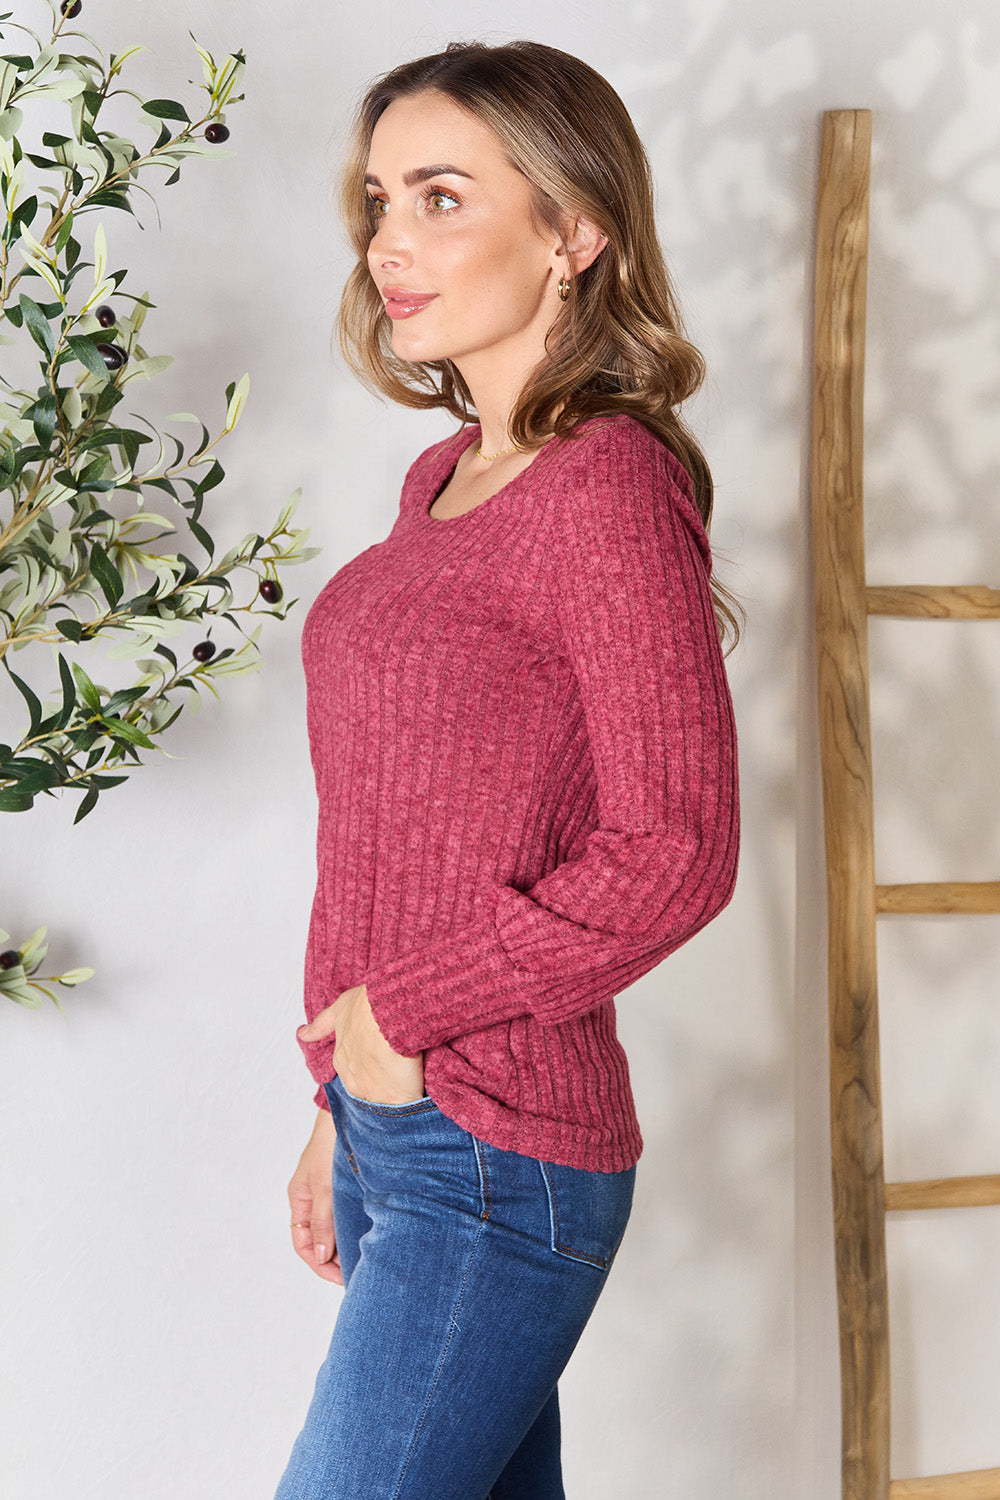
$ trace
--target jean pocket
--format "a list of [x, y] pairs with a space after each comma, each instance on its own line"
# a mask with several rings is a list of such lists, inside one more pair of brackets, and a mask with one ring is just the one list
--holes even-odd
[[420, 1099], [397, 1104], [369, 1100], [350, 1092], [338, 1073], [331, 1082], [331, 1086], [338, 1088], [342, 1096], [353, 1105], [371, 1113], [387, 1116], [423, 1113], [438, 1108], [432, 1099], [426, 1092]]
[[631, 1210], [635, 1175], [635, 1166], [622, 1171], [606, 1173], [539, 1161], [548, 1201], [551, 1230], [551, 1249], [557, 1254], [606, 1270], [610, 1268], [622, 1240]]

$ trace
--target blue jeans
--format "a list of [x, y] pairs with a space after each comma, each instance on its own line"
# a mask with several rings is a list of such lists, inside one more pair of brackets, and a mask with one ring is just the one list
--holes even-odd
[[401, 1106], [372, 1103], [349, 1094], [338, 1077], [325, 1087], [337, 1132], [333, 1172], [334, 1216], [345, 1289], [327, 1358], [320, 1370], [310, 1408], [274, 1500], [562, 1500], [557, 1384], [602, 1289], [630, 1214], [636, 1167], [610, 1174], [548, 1163], [484, 1143], [441, 1113], [429, 1096]]

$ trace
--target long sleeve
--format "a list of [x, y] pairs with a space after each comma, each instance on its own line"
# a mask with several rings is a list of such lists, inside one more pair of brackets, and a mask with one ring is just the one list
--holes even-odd
[[546, 503], [547, 583], [566, 661], [577, 682], [596, 779], [598, 818], [578, 857], [566, 859], [524, 892], [497, 880], [476, 899], [477, 920], [371, 968], [361, 977], [380, 1028], [394, 1050], [409, 1055], [528, 1013], [544, 1024], [558, 1024], [604, 1004], [696, 933], [728, 902], [734, 885], [738, 853], [738, 803], [735, 728], [708, 584], [711, 555], [685, 472], [663, 445], [640, 424], [616, 422], [590, 430], [555, 472]]

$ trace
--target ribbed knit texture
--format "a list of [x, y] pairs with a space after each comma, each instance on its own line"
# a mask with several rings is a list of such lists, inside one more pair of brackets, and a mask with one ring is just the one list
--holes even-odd
[[[614, 997], [703, 927], [729, 900], [737, 871], [738, 823], [735, 729], [709, 589], [710, 549], [683, 467], [647, 429], [628, 416], [587, 421], [574, 438], [550, 441], [522, 473], [490, 499], [460, 516], [439, 520], [428, 513], [463, 450], [482, 435], [473, 425], [423, 453], [407, 473], [397, 519], [388, 537], [345, 565], [323, 589], [307, 616], [303, 638], [310, 744], [319, 800], [318, 877], [306, 958], [306, 1013], [310, 1019], [346, 989], [364, 983], [379, 1028], [396, 1052], [424, 1055], [426, 1089], [446, 1116], [493, 1145], [566, 1165], [609, 1171], [633, 1165], [643, 1148], [623, 1049], [616, 1036]], [[333, 1077], [332, 1039], [301, 1045], [318, 1084]]]

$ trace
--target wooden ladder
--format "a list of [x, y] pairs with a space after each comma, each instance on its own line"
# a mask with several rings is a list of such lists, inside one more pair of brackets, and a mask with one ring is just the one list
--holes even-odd
[[1000, 1204], [1000, 1175], [884, 1183], [876, 967], [876, 916], [885, 913], [1000, 913], [1000, 882], [878, 885], [875, 880], [867, 618], [870, 614], [971, 620], [1000, 618], [1000, 590], [984, 587], [873, 587], [866, 585], [863, 513], [863, 397], [871, 111], [837, 110], [823, 114], [816, 246], [812, 485], [820, 731], [828, 886], [832, 1160], [841, 1367], [842, 1500], [1000, 1500], [1000, 1468], [914, 1479], [889, 1479], [890, 1392], [885, 1212]]

